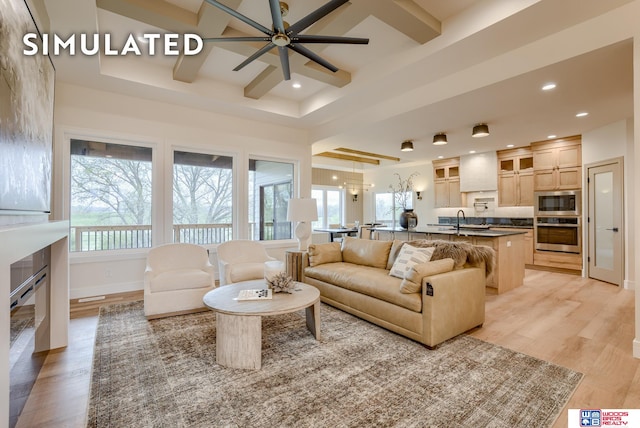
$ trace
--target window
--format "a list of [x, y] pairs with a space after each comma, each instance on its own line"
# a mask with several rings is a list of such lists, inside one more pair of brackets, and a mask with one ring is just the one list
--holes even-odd
[[248, 196], [250, 240], [269, 240], [292, 239], [292, 228], [291, 223], [287, 221], [287, 210], [288, 202], [293, 194], [293, 181], [294, 167], [292, 163], [250, 159], [249, 164], [249, 179]]
[[233, 226], [232, 222], [233, 210], [233, 179], [232, 169], [233, 161], [232, 157], [181, 151], [175, 151], [173, 166], [173, 241], [200, 244], [216, 244], [233, 239]]
[[151, 247], [152, 148], [92, 141], [72, 139], [70, 147], [71, 161], [70, 222], [71, 226], [70, 251], [88, 251]]
[[386, 226], [392, 226], [394, 217], [394, 202], [393, 193], [375, 193], [375, 223], [382, 223]]
[[393, 227], [395, 222], [398, 221], [402, 208], [398, 203], [398, 199], [402, 199], [406, 201], [406, 208], [411, 209], [412, 207], [412, 192], [406, 192], [404, 198], [394, 198], [394, 193], [390, 192], [385, 193], [375, 193], [375, 222], [382, 223], [386, 226]]
[[331, 226], [340, 225], [344, 225], [344, 203], [343, 205], [345, 190], [325, 189], [317, 187], [312, 190], [312, 198], [317, 199], [318, 211], [318, 220], [312, 223], [312, 228], [327, 228]]

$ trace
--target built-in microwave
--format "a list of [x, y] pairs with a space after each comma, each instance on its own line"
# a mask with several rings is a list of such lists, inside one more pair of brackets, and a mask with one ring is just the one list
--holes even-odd
[[534, 196], [535, 210], [535, 216], [580, 216], [581, 196], [581, 190], [570, 190], [568, 191], [535, 192]]

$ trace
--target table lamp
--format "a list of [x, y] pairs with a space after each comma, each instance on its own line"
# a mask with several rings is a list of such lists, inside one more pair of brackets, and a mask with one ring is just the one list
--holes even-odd
[[294, 221], [299, 222], [295, 229], [295, 235], [299, 243], [299, 251], [306, 251], [308, 246], [308, 240], [311, 234], [311, 222], [318, 219], [316, 199], [310, 198], [291, 198], [288, 203], [287, 216], [287, 220], [292, 222]]

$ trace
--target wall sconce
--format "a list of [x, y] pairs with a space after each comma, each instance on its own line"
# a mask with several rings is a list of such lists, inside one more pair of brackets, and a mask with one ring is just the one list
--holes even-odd
[[358, 194], [354, 194], [352, 198], [352, 200], [354, 203], [358, 201]]
[[476, 138], [485, 137], [489, 135], [489, 129], [487, 124], [478, 124], [473, 127], [472, 133], [472, 137]]
[[416, 191], [416, 196], [417, 200], [422, 200], [421, 192], [420, 191]]

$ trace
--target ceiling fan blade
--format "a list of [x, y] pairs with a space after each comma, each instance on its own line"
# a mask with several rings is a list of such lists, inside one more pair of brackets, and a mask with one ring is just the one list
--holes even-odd
[[285, 46], [278, 46], [279, 54], [283, 72], [285, 82], [291, 79], [290, 70], [288, 51], [287, 47]]
[[333, 72], [339, 71], [337, 67], [325, 60], [310, 50], [301, 45], [288, 44], [288, 47], [311, 60], [328, 69]]
[[280, 3], [279, 0], [269, 0], [273, 25], [276, 32], [284, 34], [285, 30], [284, 28], [284, 24], [280, 7]]
[[251, 19], [242, 14], [215, 0], [204, 0], [209, 4], [220, 9], [254, 28], [270, 36], [271, 36], [275, 33], [271, 30]]
[[349, 1], [350, 0], [332, 0], [327, 3], [289, 27], [286, 34], [296, 34], [302, 31], [310, 26], [336, 9]]
[[232, 70], [234, 71], [238, 71], [240, 70], [253, 61], [261, 56], [266, 53], [274, 47], [277, 46], [272, 42], [271, 42], [267, 44], [262, 48], [257, 51], [236, 67]]
[[235, 42], [256, 41], [263, 41], [267, 42], [271, 40], [271, 37], [263, 37], [257, 36], [259, 37], [233, 37], [211, 38], [201, 38], [205, 42]]
[[356, 38], [352, 37], [332, 36], [310, 35], [299, 35], [291, 37], [291, 42], [306, 43], [317, 43], [340, 44], [368, 44], [370, 39], [366, 38]]

